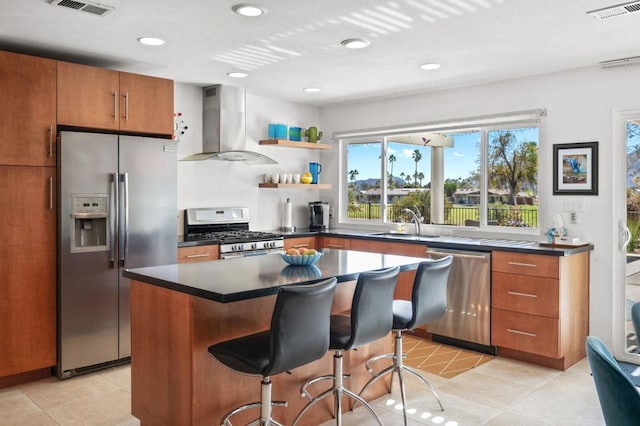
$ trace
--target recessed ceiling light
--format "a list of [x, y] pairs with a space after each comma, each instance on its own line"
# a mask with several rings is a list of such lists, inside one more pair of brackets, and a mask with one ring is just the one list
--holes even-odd
[[420, 68], [424, 70], [435, 70], [440, 68], [441, 66], [441, 64], [437, 63], [425, 63], [421, 65], [420, 64]]
[[308, 93], [315, 93], [320, 92], [320, 89], [315, 87], [307, 87], [302, 90]]
[[158, 46], [162, 45], [166, 43], [166, 41], [162, 39], [154, 37], [141, 37], [137, 39], [138, 42], [145, 45], [154, 46]]
[[348, 39], [341, 41], [341, 44], [346, 47], [350, 49], [361, 49], [367, 47], [371, 43], [367, 40], [363, 39], [359, 39], [353, 38], [355, 39]]
[[248, 76], [248, 74], [243, 72], [231, 72], [227, 73], [228, 76], [234, 78], [244, 78]]
[[252, 17], [256, 17], [266, 13], [266, 9], [256, 4], [243, 3], [241, 4], [237, 4], [232, 7], [232, 9], [235, 13], [243, 16]]

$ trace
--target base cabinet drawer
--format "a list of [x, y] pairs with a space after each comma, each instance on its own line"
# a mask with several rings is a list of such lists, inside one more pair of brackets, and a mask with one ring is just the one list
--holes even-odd
[[206, 261], [217, 260], [219, 257], [219, 246], [215, 245], [203, 245], [205, 246], [183, 247], [178, 248], [178, 263], [188, 263]]
[[284, 249], [286, 250], [292, 248], [300, 249], [301, 248], [317, 248], [316, 237], [297, 237], [293, 238], [284, 238]]
[[321, 248], [327, 248], [332, 249], [330, 248], [341, 249], [351, 249], [351, 240], [347, 238], [332, 237], [328, 237], [322, 236], [324, 237], [320, 237], [320, 244]]
[[515, 311], [535, 315], [539, 315], [554, 318], [559, 318], [559, 282], [555, 279], [497, 272], [492, 272], [492, 307], [501, 309]]
[[492, 308], [491, 344], [552, 358], [559, 358], [563, 356], [560, 351], [559, 334], [559, 320], [557, 319], [504, 310]]
[[494, 251], [492, 255], [492, 271], [534, 276], [538, 277], [559, 278], [559, 262], [557, 257], [533, 254], [529, 254], [517, 253]]

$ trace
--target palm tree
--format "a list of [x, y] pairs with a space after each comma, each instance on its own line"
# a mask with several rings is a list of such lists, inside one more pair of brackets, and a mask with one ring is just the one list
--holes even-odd
[[390, 154], [388, 160], [390, 164], [389, 182], [389, 186], [392, 187], [393, 185], [393, 167], [394, 163], [397, 159], [395, 155], [394, 154]]
[[350, 181], [352, 181], [352, 185], [354, 186], [355, 189], [355, 181], [359, 173], [357, 169], [353, 169], [348, 172]]
[[418, 180], [418, 166], [419, 160], [420, 162], [422, 158], [422, 154], [419, 149], [415, 149], [412, 154], [412, 157], [415, 162], [414, 184], [416, 186], [417, 186]]
[[420, 187], [424, 186], [423, 185], [423, 180], [425, 176], [423, 172], [419, 172], [418, 174], [418, 178], [420, 182]]

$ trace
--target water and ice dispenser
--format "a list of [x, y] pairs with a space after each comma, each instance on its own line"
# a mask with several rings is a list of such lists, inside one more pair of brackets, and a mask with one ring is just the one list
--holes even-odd
[[70, 230], [71, 252], [76, 253], [102, 251], [109, 251], [109, 243], [108, 222], [109, 218], [108, 211], [108, 194], [72, 194], [71, 225]]

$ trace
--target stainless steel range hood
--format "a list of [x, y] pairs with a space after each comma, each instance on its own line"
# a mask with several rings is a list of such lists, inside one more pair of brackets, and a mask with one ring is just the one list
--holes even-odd
[[203, 149], [202, 153], [193, 154], [180, 161], [193, 161], [212, 160], [242, 162], [249, 164], [278, 164], [274, 160], [260, 153], [246, 150], [246, 98], [244, 89], [231, 86], [216, 85], [203, 88]]

